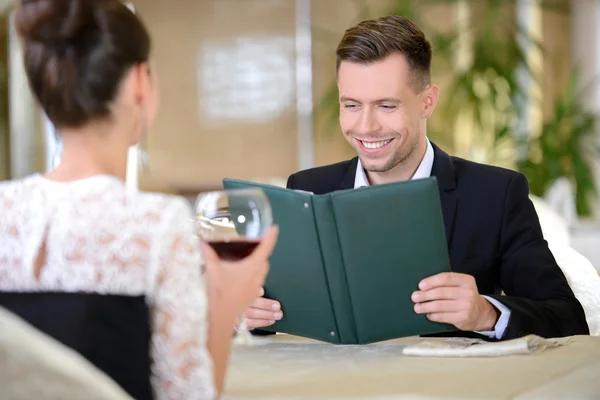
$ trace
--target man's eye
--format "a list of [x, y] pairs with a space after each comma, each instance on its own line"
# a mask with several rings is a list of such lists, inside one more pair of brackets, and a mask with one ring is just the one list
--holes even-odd
[[384, 104], [379, 107], [383, 108], [385, 110], [392, 110], [396, 109], [396, 106], [394, 105], [388, 105]]

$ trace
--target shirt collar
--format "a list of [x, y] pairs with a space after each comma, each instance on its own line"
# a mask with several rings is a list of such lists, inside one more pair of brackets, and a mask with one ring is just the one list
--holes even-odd
[[[417, 179], [430, 178], [434, 160], [434, 151], [430, 141], [426, 139], [427, 143], [426, 152], [417, 169], [413, 175], [411, 180]], [[364, 169], [359, 158], [357, 165], [357, 169], [356, 170], [354, 188], [357, 188], [365, 186], [370, 186]]]

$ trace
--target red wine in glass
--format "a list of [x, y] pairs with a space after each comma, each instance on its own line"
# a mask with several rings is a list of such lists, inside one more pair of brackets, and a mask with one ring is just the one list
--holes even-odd
[[207, 243], [212, 247], [222, 260], [232, 262], [241, 260], [249, 256], [260, 243], [258, 240], [234, 240], [224, 241], [214, 240]]

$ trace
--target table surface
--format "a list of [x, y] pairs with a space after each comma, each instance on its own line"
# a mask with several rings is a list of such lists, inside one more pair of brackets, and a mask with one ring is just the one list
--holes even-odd
[[231, 357], [224, 399], [454, 399], [600, 399], [600, 337], [574, 336], [569, 345], [546, 350], [538, 354], [477, 358], [449, 358], [411, 357], [402, 355], [402, 348], [421, 339], [415, 337], [364, 346], [338, 346], [286, 335], [277, 335], [273, 337], [254, 338], [252, 345], [235, 345]]

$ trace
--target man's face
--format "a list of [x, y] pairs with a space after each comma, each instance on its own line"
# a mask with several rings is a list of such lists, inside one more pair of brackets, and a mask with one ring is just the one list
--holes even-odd
[[382, 60], [367, 65], [343, 61], [338, 69], [338, 86], [340, 97], [340, 126], [346, 138], [356, 151], [366, 171], [380, 173], [391, 171], [414, 153], [417, 148], [424, 148], [425, 132], [425, 120], [432, 113], [437, 101], [437, 87], [430, 86], [419, 93], [413, 88], [409, 68], [404, 56], [400, 54], [392, 54]]

